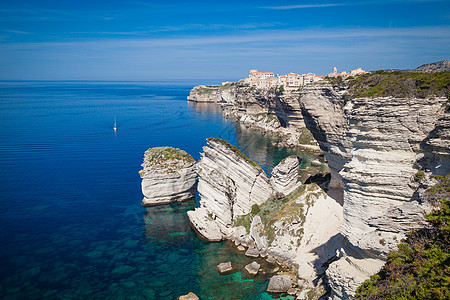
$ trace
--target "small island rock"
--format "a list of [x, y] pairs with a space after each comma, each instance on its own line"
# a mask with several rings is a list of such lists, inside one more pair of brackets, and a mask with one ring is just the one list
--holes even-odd
[[148, 149], [145, 153], [144, 158], [143, 169], [139, 172], [142, 179], [143, 206], [147, 206], [165, 204], [192, 199], [195, 195], [197, 179], [195, 167], [195, 160], [186, 152], [177, 148], [167, 147], [156, 147]]

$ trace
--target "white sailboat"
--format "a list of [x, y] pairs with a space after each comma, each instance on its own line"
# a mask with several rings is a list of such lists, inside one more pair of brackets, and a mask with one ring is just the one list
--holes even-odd
[[115, 116], [114, 127], [113, 125], [113, 129], [116, 133], [117, 129], [116, 118]]

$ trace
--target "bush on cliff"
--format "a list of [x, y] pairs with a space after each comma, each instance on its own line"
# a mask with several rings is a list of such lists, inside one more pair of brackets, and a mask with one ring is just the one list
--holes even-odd
[[409, 234], [406, 242], [399, 244], [398, 250], [388, 254], [388, 259], [382, 270], [361, 285], [356, 292], [356, 299], [450, 299], [450, 216], [449, 175], [437, 177], [441, 182], [427, 191], [429, 196], [446, 194], [447, 198], [441, 199], [441, 209], [426, 215], [431, 227], [413, 231]]

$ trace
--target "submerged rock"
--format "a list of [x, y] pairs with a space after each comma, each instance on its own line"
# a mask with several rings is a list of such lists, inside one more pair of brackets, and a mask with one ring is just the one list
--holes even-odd
[[270, 280], [267, 288], [267, 292], [274, 293], [282, 293], [286, 292], [290, 289], [292, 285], [290, 276], [288, 275], [274, 275]]
[[232, 262], [223, 262], [225, 263], [220, 263], [220, 264], [216, 266], [217, 271], [221, 274], [227, 274], [232, 271], [233, 271], [233, 267], [231, 263]]
[[142, 165], [143, 169], [139, 172], [142, 179], [142, 192], [144, 196], [142, 203], [145, 206], [164, 204], [192, 199], [195, 195], [195, 187], [197, 180], [197, 175], [195, 169], [195, 161], [189, 154], [182, 150], [170, 147], [157, 147], [148, 149], [145, 153], [144, 160]]

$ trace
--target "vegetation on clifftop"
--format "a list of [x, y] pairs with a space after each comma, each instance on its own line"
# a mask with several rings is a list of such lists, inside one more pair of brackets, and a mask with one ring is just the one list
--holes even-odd
[[155, 147], [147, 150], [144, 155], [144, 162], [142, 165], [144, 169], [140, 170], [139, 173], [141, 178], [145, 177], [146, 170], [154, 170], [151, 172], [160, 173], [173, 173], [187, 165], [191, 165], [196, 162], [193, 157], [183, 150], [177, 148], [169, 147]]
[[361, 285], [356, 292], [356, 299], [450, 299], [450, 192], [450, 179], [448, 174], [447, 176], [434, 176], [440, 183], [427, 190], [427, 198], [441, 198], [441, 208], [425, 216], [430, 223], [430, 227], [410, 232], [405, 243], [400, 243], [397, 250], [388, 254], [388, 259], [382, 270]]
[[189, 163], [194, 163], [195, 161], [193, 157], [183, 150], [177, 148], [169, 147], [155, 147], [148, 149], [145, 153], [145, 161], [154, 164], [158, 164], [166, 162], [170, 160], [180, 160]]
[[[372, 73], [360, 75], [348, 78], [345, 82], [349, 87], [349, 93], [353, 98], [362, 97], [377, 97], [390, 96], [400, 98], [412, 98], [449, 97], [450, 89], [450, 72], [425, 73], [396, 71], [392, 72], [384, 71], [377, 71]], [[334, 81], [340, 81], [337, 77]], [[333, 81], [330, 83], [338, 83]]]

